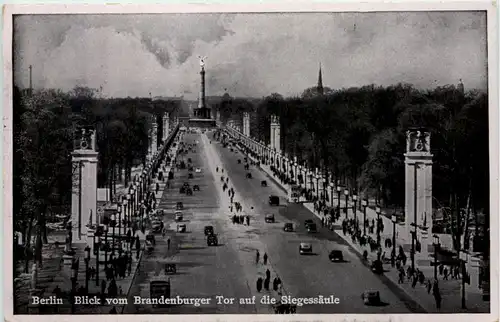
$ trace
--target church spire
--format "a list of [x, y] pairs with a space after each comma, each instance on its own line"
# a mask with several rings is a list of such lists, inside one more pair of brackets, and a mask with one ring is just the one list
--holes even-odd
[[319, 65], [319, 71], [317, 87], [318, 94], [322, 95], [324, 90], [323, 88], [322, 77], [321, 62]]

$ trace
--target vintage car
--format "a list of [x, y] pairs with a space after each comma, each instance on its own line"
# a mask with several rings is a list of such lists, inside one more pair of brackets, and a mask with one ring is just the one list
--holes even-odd
[[197, 173], [201, 173], [201, 168], [196, 168], [195, 171]]
[[267, 181], [266, 180], [262, 180], [261, 183], [261, 187], [267, 187]]
[[186, 193], [186, 189], [187, 191], [186, 187], [182, 186], [179, 190], [179, 193], [184, 194], [182, 193]]
[[192, 159], [190, 158], [188, 158], [188, 163], [192, 163]]
[[314, 221], [312, 219], [308, 219], [304, 221], [304, 224], [307, 229], [308, 225], [313, 224], [314, 224]]
[[271, 195], [269, 198], [269, 205], [274, 206], [279, 206], [279, 197], [274, 195]]
[[251, 179], [252, 177], [252, 175], [249, 171], [246, 175], [246, 179], [247, 178]]
[[164, 269], [164, 271], [166, 275], [176, 274], [176, 264], [174, 263], [172, 264], [165, 264]]
[[189, 166], [188, 171], [190, 172], [194, 171], [194, 168], [191, 166]]
[[213, 234], [214, 235], [208, 235], [207, 240], [207, 245], [210, 246], [217, 246], [218, 244], [218, 240], [217, 236]]
[[193, 191], [200, 191], [200, 189], [199, 185], [193, 185]]
[[307, 232], [310, 233], [316, 233], [317, 231], [317, 227], [315, 223], [310, 223], [312, 224], [308, 224], [306, 228], [307, 228]]
[[190, 196], [191, 195], [193, 195], [193, 190], [191, 188], [187, 188], [186, 190], [186, 194]]
[[187, 188], [191, 186], [190, 185], [189, 182], [184, 182], [183, 187]]
[[265, 222], [268, 223], [274, 223], [275, 221], [275, 219], [274, 214], [266, 214], [265, 217]]
[[331, 262], [342, 262], [343, 260], [343, 255], [342, 251], [338, 250], [332, 250], [329, 255], [329, 258]]
[[283, 230], [286, 232], [292, 232], [294, 231], [293, 224], [294, 223], [287, 222], [289, 223], [285, 223]]
[[205, 226], [204, 228], [204, 232], [205, 236], [212, 235], [214, 234], [214, 230], [213, 226]]
[[383, 265], [382, 261], [381, 261], [377, 259], [377, 260], [372, 261], [371, 266], [371, 271], [376, 274], [383, 274], [384, 270], [383, 269]]
[[178, 211], [176, 211], [175, 214], [175, 221], [183, 221], [183, 216], [182, 212]]
[[152, 228], [152, 231], [155, 233], [160, 233], [162, 228], [161, 223], [161, 221], [157, 220], [153, 220], [151, 224]]
[[187, 229], [186, 226], [186, 224], [178, 224], [177, 227], [177, 232], [181, 233], [185, 233]]
[[371, 291], [365, 291], [361, 296], [362, 299], [365, 305], [376, 305], [380, 304], [381, 300], [380, 297], [380, 293], [379, 291], [375, 291], [369, 290]]
[[146, 242], [150, 242], [154, 247], [156, 245], [155, 236], [153, 234], [149, 233], [146, 236]]
[[301, 242], [299, 246], [299, 252], [301, 255], [304, 254], [311, 254], [312, 252], [312, 245], [309, 243], [305, 243]]
[[184, 209], [183, 202], [177, 202], [176, 205], [176, 209], [178, 210], [182, 210]]
[[192, 173], [189, 173], [188, 175], [188, 179], [193, 179], [194, 177]]

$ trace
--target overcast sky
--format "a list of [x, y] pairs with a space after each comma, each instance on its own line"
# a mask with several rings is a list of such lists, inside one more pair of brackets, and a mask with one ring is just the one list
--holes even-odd
[[277, 14], [204, 14], [112, 15], [45, 15], [16, 17], [14, 23], [15, 83], [23, 88], [29, 85], [28, 66], [33, 64], [33, 83], [35, 88], [58, 88], [69, 90], [77, 85], [103, 89], [104, 95], [116, 97], [123, 96], [167, 96], [183, 95], [188, 98], [195, 98], [199, 90], [199, 55], [207, 56], [206, 65], [207, 95], [221, 95], [226, 88], [230, 95], [260, 97], [276, 92], [286, 95], [296, 95], [317, 82], [318, 64], [322, 64], [324, 85], [335, 88], [372, 84], [389, 85], [404, 82], [423, 88], [458, 83], [461, 78], [467, 88], [487, 89], [486, 14], [481, 12], [408, 12], [404, 13], [303, 13]]

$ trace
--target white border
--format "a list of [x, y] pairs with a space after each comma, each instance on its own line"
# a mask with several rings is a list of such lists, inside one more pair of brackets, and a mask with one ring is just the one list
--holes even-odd
[[[498, 310], [499, 296], [498, 292], [499, 226], [499, 187], [498, 176], [499, 172], [498, 87], [498, 17], [494, 4], [486, 1], [434, 2], [409, 2], [377, 3], [373, 1], [361, 3], [312, 3], [295, 1], [270, 4], [202, 4], [140, 5], [136, 4], [124, 5], [119, 4], [107, 5], [98, 4], [52, 5], [33, 4], [29, 5], [6, 5], [3, 9], [3, 52], [4, 76], [3, 141], [3, 165], [2, 169], [4, 224], [3, 245], [5, 262], [3, 266], [4, 278], [4, 316], [6, 321], [85, 321], [91, 319], [95, 321], [119, 321], [123, 322], [148, 321], [212, 321], [396, 321], [408, 321], [434, 320], [455, 322], [466, 321], [498, 321]], [[12, 102], [12, 14], [93, 14], [172, 13], [247, 12], [331, 12], [354, 11], [358, 12], [381, 11], [423, 11], [426, 10], [454, 11], [461, 10], [487, 10], [488, 46], [489, 118], [490, 130], [490, 206], [491, 252], [491, 314], [409, 314], [361, 315], [347, 314], [329, 315], [325, 314], [309, 315], [169, 315], [167, 319], [164, 315], [82, 315], [78, 316], [58, 315], [32, 316], [12, 315], [12, 192]]]

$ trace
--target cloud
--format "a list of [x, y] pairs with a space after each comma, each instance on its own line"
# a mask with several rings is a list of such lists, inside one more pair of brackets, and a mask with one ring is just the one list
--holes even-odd
[[22, 16], [15, 19], [15, 83], [24, 87], [29, 83], [26, 76], [28, 65], [33, 64], [33, 77], [35, 86], [68, 89], [78, 85], [100, 88], [109, 96], [146, 96], [150, 93], [163, 96], [185, 95], [194, 99], [199, 90], [199, 73], [198, 55], [208, 55], [206, 69], [207, 95], [221, 95], [226, 87], [231, 96], [263, 96], [276, 91], [285, 95], [295, 95], [316, 82], [319, 61], [323, 68], [323, 81], [326, 86], [337, 88], [370, 84], [388, 85], [400, 82], [407, 82], [423, 88], [458, 82], [462, 78], [466, 87], [486, 89], [487, 85], [486, 64], [486, 17], [484, 13], [472, 12], [414, 12], [410, 13], [373, 13], [225, 14], [100, 15]]

